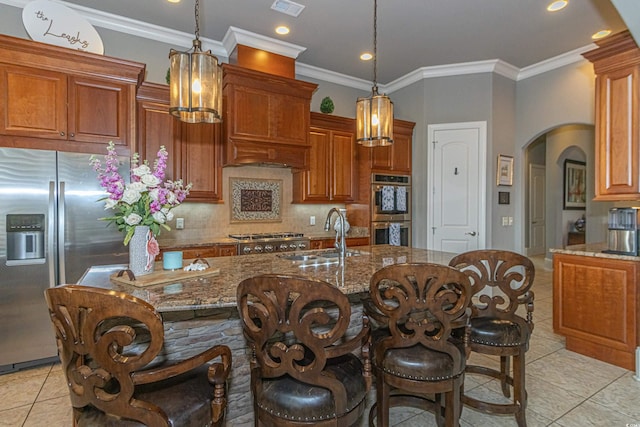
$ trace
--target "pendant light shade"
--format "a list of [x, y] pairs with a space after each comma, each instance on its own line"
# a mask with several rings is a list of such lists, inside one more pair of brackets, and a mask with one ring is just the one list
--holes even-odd
[[393, 104], [388, 96], [378, 94], [377, 79], [377, 0], [374, 0], [374, 52], [373, 56], [374, 64], [374, 76], [372, 92], [370, 97], [366, 98], [358, 98], [356, 106], [356, 139], [359, 144], [370, 147], [393, 145]]
[[388, 96], [380, 95], [374, 90], [369, 98], [358, 98], [356, 106], [356, 110], [357, 142], [362, 145], [371, 147], [391, 145], [393, 142], [393, 104]]
[[185, 52], [179, 52], [172, 49], [169, 54], [170, 62], [170, 113], [184, 122], [193, 123], [216, 123], [221, 122], [222, 96], [222, 72], [217, 58], [210, 51], [202, 52], [199, 37], [199, 1], [196, 0], [195, 14], [196, 18], [196, 32], [192, 50]]

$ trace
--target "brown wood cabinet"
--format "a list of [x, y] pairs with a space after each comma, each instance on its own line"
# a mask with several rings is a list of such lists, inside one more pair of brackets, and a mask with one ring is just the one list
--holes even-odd
[[[310, 249], [323, 249], [334, 248], [335, 238], [329, 239], [312, 239], [310, 242]], [[346, 238], [345, 240], [347, 247], [358, 246], [366, 246], [370, 244], [370, 240], [369, 237], [353, 237], [351, 238]]]
[[0, 118], [0, 145], [10, 146], [100, 153], [104, 153], [104, 145], [111, 141], [125, 150], [119, 150], [119, 154], [129, 154], [135, 139], [135, 98], [136, 90], [144, 75], [145, 65], [6, 36], [0, 36]]
[[640, 198], [639, 138], [640, 134], [639, 122], [640, 116], [640, 50], [627, 30], [626, 31], [597, 42], [598, 48], [583, 55], [593, 63], [596, 79], [595, 111], [596, 125], [596, 175], [595, 200], [631, 200]]
[[311, 95], [318, 85], [289, 78], [269, 74], [229, 64], [223, 64], [223, 86], [224, 112], [223, 116], [224, 136], [223, 165], [237, 165], [257, 163], [265, 163], [286, 165], [293, 168], [307, 169], [309, 159], [309, 132]]
[[214, 245], [201, 246], [195, 247], [191, 246], [187, 247], [180, 247], [162, 248], [159, 255], [156, 257], [156, 261], [161, 261], [163, 252], [172, 251], [183, 251], [183, 260], [189, 260], [199, 258], [207, 258], [225, 256], [232, 256], [237, 255], [237, 245], [233, 244], [216, 244]]
[[554, 257], [553, 286], [553, 326], [555, 332], [566, 337], [566, 349], [573, 351], [631, 370], [635, 369], [635, 350], [640, 342], [638, 322], [639, 274], [639, 262], [633, 261], [555, 253]]
[[394, 142], [391, 146], [368, 148], [370, 147], [359, 146], [360, 153], [360, 157], [364, 159], [369, 159], [370, 168], [371, 172], [390, 172], [410, 175], [412, 171], [412, 136], [415, 123], [396, 119], [394, 122]]
[[167, 167], [167, 179], [181, 179], [186, 183], [192, 182], [193, 186], [187, 201], [194, 202], [217, 202], [222, 200], [222, 169], [219, 163], [221, 155], [220, 130], [220, 124], [193, 124], [181, 122], [169, 114], [169, 91], [167, 85], [154, 84], [144, 82], [137, 95], [138, 111], [138, 151], [144, 159], [154, 159], [160, 147], [164, 145], [169, 155], [169, 163]]
[[324, 203], [333, 201], [344, 202], [354, 201], [357, 197], [357, 175], [355, 132], [355, 120], [313, 112], [311, 113], [309, 169], [293, 172], [293, 203]]
[[583, 244], [585, 244], [585, 232], [570, 231], [569, 233], [568, 231], [567, 242], [567, 246]]

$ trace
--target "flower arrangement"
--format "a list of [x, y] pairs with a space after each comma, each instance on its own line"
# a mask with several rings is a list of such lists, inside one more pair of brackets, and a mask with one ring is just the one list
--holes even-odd
[[172, 209], [184, 201], [193, 184], [184, 185], [182, 180], [172, 181], [168, 180], [164, 182], [167, 163], [168, 153], [163, 145], [158, 152], [152, 169], [146, 159], [140, 164], [139, 154], [135, 153], [131, 160], [130, 183], [126, 183], [118, 170], [120, 164], [113, 142], [109, 142], [104, 169], [101, 161], [94, 156], [91, 156], [90, 163], [95, 171], [102, 187], [107, 191], [108, 196], [100, 200], [105, 200], [105, 210], [112, 209], [116, 211], [113, 216], [100, 218], [116, 225], [119, 231], [125, 232], [124, 245], [128, 245], [134, 233], [136, 226], [144, 225], [149, 227], [153, 237], [151, 252], [159, 253], [155, 239], [160, 234], [161, 228], [171, 230], [166, 222], [173, 219]]

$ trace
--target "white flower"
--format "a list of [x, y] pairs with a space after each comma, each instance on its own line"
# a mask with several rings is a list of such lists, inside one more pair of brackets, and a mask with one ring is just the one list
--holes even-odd
[[132, 182], [134, 183], [127, 184], [126, 188], [140, 192], [147, 191], [147, 186], [142, 182]]
[[110, 198], [105, 202], [105, 206], [104, 208], [105, 210], [110, 209], [112, 209], [117, 206], [117, 205], [119, 201]]
[[159, 188], [155, 188], [149, 191], [149, 196], [153, 202], [158, 200], [159, 191]]
[[166, 208], [162, 208], [162, 212], [165, 214], [166, 218], [167, 221], [171, 221], [174, 217], [174, 214], [170, 210]]
[[145, 184], [148, 187], [155, 187], [159, 185], [160, 184], [160, 180], [154, 175], [150, 174], [146, 174], [141, 177], [141, 182]]
[[142, 219], [143, 218], [139, 215], [135, 213], [130, 214], [124, 218], [125, 221], [128, 225], [133, 226], [139, 224]]
[[131, 170], [131, 173], [137, 176], [142, 177], [145, 175], [151, 174], [151, 170], [147, 165], [143, 164]]
[[126, 203], [131, 205], [132, 204], [136, 203], [141, 197], [141, 192], [135, 189], [128, 188], [124, 190], [123, 195], [121, 200]]
[[160, 211], [153, 213], [152, 216], [156, 222], [160, 224], [164, 224], [166, 222], [166, 218], [165, 214], [161, 211]]
[[168, 204], [173, 205], [177, 203], [177, 198], [174, 192], [168, 192], [166, 196]]

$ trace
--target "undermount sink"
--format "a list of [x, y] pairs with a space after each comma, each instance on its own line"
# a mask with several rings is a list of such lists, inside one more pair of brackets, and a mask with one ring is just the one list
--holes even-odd
[[[301, 267], [319, 266], [324, 265], [335, 264], [339, 262], [340, 255], [338, 251], [332, 250], [328, 251], [319, 251], [290, 254], [280, 254], [277, 256], [284, 260], [291, 261]], [[345, 256], [347, 257], [361, 255], [365, 253], [361, 251], [347, 249]]]

